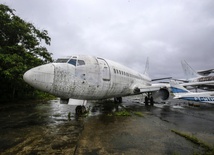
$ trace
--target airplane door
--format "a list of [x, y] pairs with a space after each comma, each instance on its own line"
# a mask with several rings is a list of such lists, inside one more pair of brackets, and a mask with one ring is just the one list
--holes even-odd
[[104, 59], [98, 58], [97, 58], [100, 68], [100, 73], [103, 80], [104, 81], [110, 81], [110, 69], [107, 63]]

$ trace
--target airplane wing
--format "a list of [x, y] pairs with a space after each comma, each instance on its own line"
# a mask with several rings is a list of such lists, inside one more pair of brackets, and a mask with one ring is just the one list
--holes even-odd
[[[209, 81], [211, 83], [206, 83], [200, 82], [198, 82], [202, 84], [198, 85], [197, 84], [197, 83], [192, 85], [188, 85], [184, 84], [184, 86], [191, 86], [193, 90], [194, 89], [199, 89], [207, 91], [214, 91], [214, 84], [213, 83]], [[190, 89], [189, 87], [188, 89]]]
[[196, 86], [205, 85], [214, 84], [214, 80], [212, 81], [207, 81], [199, 82], [195, 82], [183, 83], [179, 85], [186, 86]]
[[156, 81], [168, 79], [172, 79], [172, 77], [166, 77], [162, 78], [153, 79], [150, 81]]
[[212, 73], [214, 73], [214, 69], [207, 69], [209, 70], [205, 70], [197, 71], [197, 73], [203, 76], [207, 76]]
[[[170, 87], [171, 87], [169, 83], [154, 83], [149, 86], [137, 87], [135, 87], [134, 92], [136, 94], [140, 94], [147, 93], [147, 95], [145, 97], [145, 104], [146, 104], [150, 103], [148, 101], [149, 99], [152, 106], [153, 102], [153, 97], [162, 99], [162, 101], [164, 101], [170, 98], [171, 94], [171, 90], [172, 91]], [[197, 82], [185, 83], [179, 84], [182, 86], [198, 86], [206, 84], [214, 84], [214, 81], [205, 81], [203, 82]]]
[[140, 93], [144, 93], [158, 91], [163, 88], [168, 88], [171, 86], [167, 83], [155, 83], [150, 86], [146, 86], [142, 88], [138, 88], [140, 89]]
[[[142, 88], [138, 88], [140, 89], [140, 93], [146, 93], [150, 92], [159, 91], [161, 89], [166, 89], [170, 88], [170, 84], [168, 83], [155, 83], [150, 86], [146, 86]], [[214, 81], [205, 81], [203, 82], [198, 82], [182, 83], [179, 85], [183, 86], [199, 86], [209, 84], [214, 84]]]
[[208, 91], [214, 91], [214, 84], [208, 84], [210, 85], [207, 84], [203, 84], [205, 85], [201, 85], [197, 87], [197, 88]]

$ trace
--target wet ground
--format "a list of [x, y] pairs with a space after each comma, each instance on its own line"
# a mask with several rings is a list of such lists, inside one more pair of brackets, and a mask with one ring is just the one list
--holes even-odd
[[125, 154], [170, 154], [204, 154], [204, 148], [172, 132], [174, 130], [196, 137], [210, 146], [214, 146], [214, 107], [187, 107], [157, 104], [153, 107], [145, 107], [141, 100], [136, 97], [124, 98], [123, 107], [128, 111], [131, 116], [122, 116], [115, 111], [124, 111], [124, 108], [115, 106], [112, 102], [98, 102], [94, 103], [88, 102], [87, 107], [90, 109], [87, 115], [80, 117], [75, 116], [75, 105], [60, 105], [58, 100], [54, 100], [46, 102], [19, 103], [2, 105], [0, 107], [0, 151], [2, 155], [17, 154], [81, 154], [85, 155], [108, 154], [118, 155]]

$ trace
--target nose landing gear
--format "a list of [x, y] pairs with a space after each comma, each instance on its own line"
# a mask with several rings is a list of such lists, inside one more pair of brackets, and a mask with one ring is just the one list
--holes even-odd
[[77, 115], [81, 115], [86, 113], [87, 111], [85, 106], [87, 102], [87, 100], [84, 100], [82, 105], [78, 105], [75, 110], [76, 114]]
[[80, 106], [82, 105], [78, 105], [75, 110], [76, 114], [79, 115], [86, 113], [86, 109], [84, 105]]
[[147, 93], [149, 94], [145, 97], [145, 102], [144, 102], [146, 107], [147, 106], [148, 106], [150, 102], [151, 107], [152, 106], [154, 105], [154, 101], [151, 93]]

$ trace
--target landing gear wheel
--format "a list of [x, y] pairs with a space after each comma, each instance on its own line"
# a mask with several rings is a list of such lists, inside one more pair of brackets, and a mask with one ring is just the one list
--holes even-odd
[[86, 109], [85, 106], [78, 105], [75, 110], [77, 115], [80, 115], [86, 113]]
[[77, 115], [80, 115], [82, 112], [82, 107], [79, 105], [78, 105], [75, 110]]
[[115, 97], [114, 100], [115, 103], [122, 103], [122, 97]]
[[154, 105], [154, 101], [152, 96], [150, 99], [150, 105], [153, 106]]
[[145, 101], [144, 99], [145, 106], [148, 106], [150, 102], [150, 106], [153, 106], [154, 104], [154, 102], [153, 97], [151, 92], [150, 92], [146, 94], [148, 95], [146, 96], [145, 97]]
[[145, 106], [148, 106], [148, 97], [146, 95], [145, 100], [144, 104], [145, 102]]
[[86, 113], [86, 109], [85, 106], [81, 106], [82, 114], [85, 113]]

